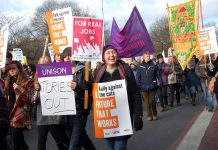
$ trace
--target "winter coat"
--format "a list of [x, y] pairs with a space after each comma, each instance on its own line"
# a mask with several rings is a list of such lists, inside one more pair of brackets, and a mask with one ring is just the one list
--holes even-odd
[[168, 85], [168, 76], [170, 69], [170, 68], [169, 64], [168, 64], [164, 62], [160, 63], [158, 63], [158, 78], [157, 82], [158, 86]]
[[186, 68], [184, 73], [185, 75], [185, 77], [186, 81], [185, 81], [187, 85], [189, 88], [193, 86], [195, 87], [199, 85], [199, 79], [196, 74], [195, 72], [195, 68], [191, 69]]
[[[132, 71], [128, 64], [125, 63], [121, 61], [118, 61], [121, 66], [122, 64], [122, 66], [124, 70], [120, 69], [122, 71], [115, 71], [115, 76], [111, 77], [114, 78], [117, 80], [125, 79], [127, 87], [127, 91], [128, 101], [130, 113], [131, 121], [133, 121], [133, 115], [136, 116], [141, 116], [143, 115], [142, 106], [142, 101], [141, 97], [140, 92], [137, 87], [136, 81]], [[111, 79], [106, 71], [106, 66], [103, 64], [97, 71], [94, 82], [97, 83], [108, 82], [113, 81], [115, 80], [111, 80]], [[119, 136], [121, 137], [116, 137], [117, 140], [125, 139], [131, 137], [129, 136]]]
[[14, 90], [16, 95], [16, 99], [12, 110], [9, 117], [10, 119], [10, 123], [11, 127], [16, 128], [20, 128], [31, 129], [30, 118], [31, 100], [31, 99], [33, 95], [33, 81], [29, 79], [29, 80], [23, 83], [19, 84], [17, 88]]
[[[75, 91], [74, 89], [75, 94], [75, 98], [76, 108], [77, 114], [88, 115], [85, 113], [89, 113], [89, 112], [91, 108], [92, 99], [91, 92], [92, 94], [91, 89], [89, 86], [89, 90], [88, 94], [89, 92], [88, 105], [88, 110], [86, 109], [84, 109], [84, 100], [85, 84], [85, 68], [84, 64], [80, 63], [78, 63], [76, 67], [75, 72], [73, 75], [73, 80], [74, 78], [77, 82], [77, 85]], [[91, 73], [90, 72], [89, 81], [93, 80], [92, 79]]]
[[196, 66], [195, 68], [195, 72], [198, 77], [199, 78], [201, 79], [199, 80], [205, 82], [208, 78], [207, 72], [208, 70], [208, 64], [207, 64], [205, 69], [205, 64], [203, 62], [199, 61]]
[[[170, 64], [170, 68], [169, 75], [173, 73], [173, 69], [174, 67], [174, 71], [176, 72], [176, 83], [178, 83], [182, 84], [183, 80], [182, 81], [183, 71], [179, 63], [173, 63], [175, 64]], [[170, 85], [169, 81], [168, 82]]]
[[157, 65], [155, 65], [153, 61], [150, 60], [150, 61], [146, 63], [147, 62], [143, 62], [139, 67], [139, 68], [136, 79], [138, 87], [139, 87], [140, 91], [146, 91], [151, 90], [157, 88], [157, 81], [158, 73], [158, 69]]

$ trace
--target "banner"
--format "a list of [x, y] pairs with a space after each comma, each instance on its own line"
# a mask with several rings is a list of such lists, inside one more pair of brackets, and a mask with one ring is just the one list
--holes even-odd
[[133, 134], [130, 116], [128, 100], [126, 88], [125, 80], [118, 80], [116, 81], [109, 82], [103, 83], [94, 83], [93, 85], [93, 89], [94, 111], [94, 118], [95, 134], [96, 138], [105, 138], [114, 137]]
[[115, 47], [118, 49], [118, 54], [120, 58], [128, 58], [138, 56], [140, 56], [144, 54], [144, 52], [149, 51], [151, 54], [154, 53], [154, 49], [153, 44], [147, 30], [145, 25], [136, 6], [135, 6], [126, 24], [122, 30], [121, 32], [120, 30], [115, 20], [116, 19], [113, 19], [111, 32], [110, 39], [110, 43]]
[[184, 70], [186, 66], [194, 54], [196, 50], [200, 49], [199, 48], [198, 33], [199, 35], [198, 24], [198, 0], [193, 0], [188, 2], [184, 3], [171, 7], [169, 7], [169, 18], [170, 34], [173, 46], [175, 50], [175, 54], [180, 64], [183, 69]]
[[54, 51], [52, 45], [52, 43], [48, 43], [48, 49], [52, 62], [54, 62]]
[[63, 49], [67, 47], [72, 47], [72, 14], [71, 7], [67, 7], [69, 8], [65, 8], [46, 13], [48, 25], [50, 36], [52, 44], [54, 51], [55, 55], [57, 53], [62, 53]]
[[56, 115], [71, 115], [76, 114], [75, 99], [74, 91], [71, 90], [70, 86], [72, 79], [72, 71], [71, 62], [57, 62], [59, 63], [39, 64], [37, 66], [38, 79], [41, 87], [40, 93], [40, 97], [42, 110], [42, 114], [43, 116]]
[[3, 26], [0, 32], [0, 68], [1, 68], [5, 67], [6, 59], [7, 48], [9, 33], [9, 26], [8, 24], [4, 26]]
[[204, 52], [204, 55], [209, 54], [218, 53], [217, 41], [216, 37], [215, 28], [213, 25], [212, 27], [204, 28], [205, 29], [200, 29], [200, 36], [199, 40], [200, 44], [200, 50]]
[[13, 60], [16, 60], [22, 63], [23, 65], [24, 63], [24, 58], [23, 54], [22, 49], [18, 48], [13, 48], [13, 54], [12, 52], [13, 58]]
[[103, 38], [104, 24], [103, 19], [92, 18], [80, 17], [74, 17], [73, 20], [73, 40], [72, 55], [72, 59], [78, 61], [101, 61], [101, 52], [103, 44]]

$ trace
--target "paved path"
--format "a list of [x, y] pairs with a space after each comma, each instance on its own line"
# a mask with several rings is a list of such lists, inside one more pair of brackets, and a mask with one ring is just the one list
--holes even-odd
[[[146, 113], [144, 109], [144, 115], [143, 117], [144, 121], [144, 125], [143, 130], [139, 131], [140, 132], [135, 132], [128, 142], [128, 150], [163, 150], [176, 149], [180, 144], [180, 143], [184, 138], [192, 125], [201, 113], [204, 107], [202, 97], [202, 92], [198, 97], [197, 105], [194, 107], [190, 104], [190, 100], [186, 100], [181, 96], [182, 106], [174, 107], [168, 111], [164, 112], [158, 112], [158, 120], [149, 122], [146, 119]], [[87, 124], [87, 130], [88, 134], [92, 140], [97, 150], [106, 150], [106, 142], [102, 139], [95, 139], [94, 135], [93, 116], [91, 113]], [[26, 140], [31, 150], [36, 150], [37, 140], [37, 130], [36, 126], [33, 126], [33, 130], [26, 132], [25, 135]], [[47, 143], [47, 150], [57, 150], [54, 140], [49, 135]]]

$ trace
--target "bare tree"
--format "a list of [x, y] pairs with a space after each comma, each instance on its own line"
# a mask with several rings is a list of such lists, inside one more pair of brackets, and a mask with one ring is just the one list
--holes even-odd
[[12, 47], [16, 47], [18, 46], [22, 36], [25, 34], [26, 27], [24, 26], [26, 26], [24, 22], [25, 22], [26, 16], [13, 16], [15, 17], [11, 16], [7, 16], [6, 14], [0, 13], [0, 27], [1, 29], [4, 25], [9, 24], [9, 32], [10, 30], [9, 39], [9, 45], [14, 46]]
[[77, 3], [70, 1], [61, 1], [61, 2], [57, 0], [46, 0], [48, 1], [44, 1], [44, 3], [35, 10], [34, 16], [31, 22], [32, 30], [34, 33], [35, 34], [41, 37], [41, 36], [45, 36], [50, 34], [49, 33], [46, 16], [46, 12], [52, 11], [63, 8], [70, 7], [71, 7], [72, 11], [72, 15], [75, 16], [85, 16], [83, 17], [91, 16], [88, 10], [83, 10], [78, 7]]
[[164, 51], [166, 55], [166, 53], [170, 45], [170, 41], [169, 30], [168, 20], [167, 16], [163, 16], [158, 18], [150, 25], [150, 35], [152, 39], [154, 46], [156, 50], [156, 53], [162, 53], [160, 52]]

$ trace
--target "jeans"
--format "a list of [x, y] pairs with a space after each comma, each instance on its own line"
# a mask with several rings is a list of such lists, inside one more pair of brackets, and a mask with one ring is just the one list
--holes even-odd
[[178, 83], [174, 83], [176, 84], [171, 84], [169, 85], [170, 91], [170, 106], [173, 106], [174, 104], [174, 94], [176, 91], [176, 100], [177, 104], [180, 104], [180, 84]]
[[189, 86], [190, 94], [197, 94], [197, 91], [195, 86], [191, 86], [190, 88]]
[[116, 138], [108, 138], [107, 137], [106, 142], [107, 140], [108, 150], [126, 150], [127, 148], [127, 139], [121, 140], [116, 140]]
[[209, 109], [212, 109], [213, 106], [211, 102], [212, 100], [212, 93], [210, 93], [210, 98], [209, 95], [209, 91], [207, 86], [206, 85], [206, 81], [202, 80], [200, 82], [202, 90], [203, 90], [205, 103], [206, 103], [206, 107]]
[[214, 106], [214, 101], [216, 101], [216, 96], [214, 92], [210, 92], [207, 88], [208, 92], [208, 95], [207, 99], [208, 107], [207, 105], [208, 110], [213, 110]]
[[69, 116], [69, 121], [71, 133], [70, 142], [69, 150], [79, 150], [81, 149], [80, 136], [81, 138], [83, 131], [84, 133], [85, 125], [84, 119], [82, 115], [71, 115], [73, 116]]
[[161, 107], [163, 108], [167, 106], [168, 105], [167, 92], [167, 85], [163, 85], [163, 86], [158, 87], [158, 92], [157, 90], [159, 100], [160, 100]]

